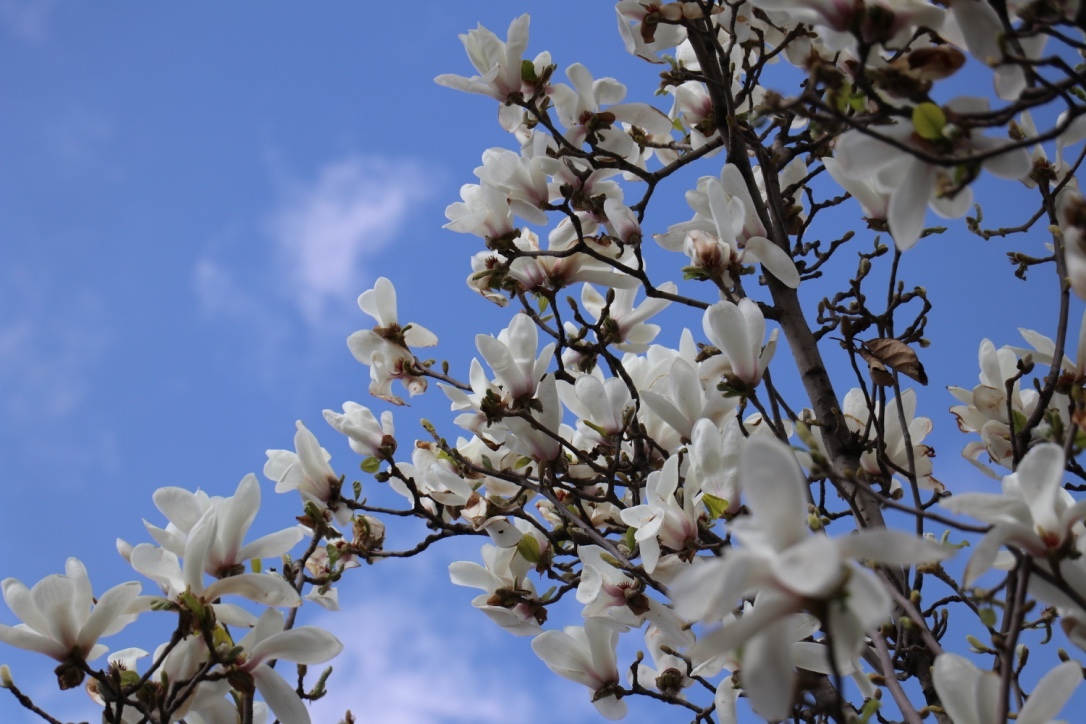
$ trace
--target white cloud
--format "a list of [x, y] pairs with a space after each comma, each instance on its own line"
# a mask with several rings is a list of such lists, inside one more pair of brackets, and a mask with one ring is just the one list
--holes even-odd
[[287, 182], [280, 206], [268, 219], [268, 229], [275, 244], [280, 266], [278, 272], [286, 277], [287, 287], [305, 320], [313, 326], [319, 322], [328, 303], [340, 304], [357, 296], [368, 281], [363, 269], [364, 262], [386, 249], [394, 240], [403, 222], [411, 212], [412, 206], [428, 194], [421, 169], [406, 163], [351, 156], [328, 164], [321, 168], [312, 182]]
[[47, 37], [50, 20], [60, 0], [0, 0], [0, 23], [8, 29], [10, 33], [24, 40], [34, 42], [41, 41]]
[[[519, 688], [500, 658], [486, 656], [489, 634], [474, 639], [466, 632], [460, 616], [446, 617], [447, 626], [439, 630], [421, 611], [419, 606], [402, 596], [372, 596], [363, 604], [340, 612], [320, 623], [336, 630], [346, 648], [332, 663], [335, 671], [329, 683], [329, 694], [312, 706], [314, 721], [338, 722], [349, 708], [361, 721], [375, 721], [383, 724], [500, 723], [511, 721], [511, 712], [533, 711], [532, 698]], [[475, 627], [493, 626], [481, 614]]]
[[28, 421], [46, 423], [59, 421], [73, 415], [86, 395], [89, 375], [106, 350], [108, 337], [103, 321], [100, 301], [90, 293], [56, 293], [46, 275], [25, 268], [11, 270], [0, 282], [0, 309], [15, 311], [0, 318], [0, 396], [4, 417], [12, 429], [22, 428]]

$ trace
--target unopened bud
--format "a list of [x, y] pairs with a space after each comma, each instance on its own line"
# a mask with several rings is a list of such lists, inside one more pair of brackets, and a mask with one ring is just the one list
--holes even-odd
[[11, 688], [14, 684], [11, 671], [8, 665], [4, 664], [0, 666], [0, 687], [7, 688]]

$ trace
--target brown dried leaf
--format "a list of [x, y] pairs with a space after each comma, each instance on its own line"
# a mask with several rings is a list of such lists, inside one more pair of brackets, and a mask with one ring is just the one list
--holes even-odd
[[952, 75], [964, 65], [966, 57], [960, 50], [949, 45], [942, 45], [924, 48], [920, 48], [909, 53], [906, 57], [909, 68], [921, 78], [927, 80], [937, 80], [946, 78]]
[[869, 372], [873, 383], [880, 386], [893, 386], [893, 377], [889, 372], [884, 364], [868, 351], [861, 347], [857, 352], [869, 365]]
[[[899, 340], [892, 338], [879, 338], [862, 342], [860, 354], [868, 363], [872, 365], [872, 357], [886, 366], [898, 372], [923, 385], [928, 383], [927, 375], [915, 352], [907, 345]], [[864, 354], [864, 350], [872, 356]]]

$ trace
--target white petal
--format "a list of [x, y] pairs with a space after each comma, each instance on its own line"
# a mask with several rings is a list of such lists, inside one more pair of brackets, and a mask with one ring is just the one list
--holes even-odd
[[744, 688], [749, 696], [755, 712], [769, 721], [786, 720], [792, 712], [793, 690], [795, 678], [789, 633], [789, 623], [787, 619], [780, 619], [769, 625], [746, 643], [743, 654], [741, 675]]
[[285, 580], [275, 575], [248, 573], [222, 579], [208, 586], [204, 593], [206, 600], [213, 600], [222, 596], [233, 594], [242, 596], [256, 603], [278, 607], [282, 606], [293, 607], [300, 605], [300, 597], [296, 590]]
[[324, 630], [311, 626], [304, 626], [298, 628], [277, 633], [258, 643], [251, 651], [252, 658], [260, 662], [277, 659], [281, 659], [303, 664], [321, 664], [342, 652], [343, 645], [336, 637]]
[[1017, 724], [1046, 724], [1059, 713], [1083, 679], [1081, 666], [1076, 661], [1066, 661], [1049, 671], [1036, 686], [1026, 703], [1018, 713]]
[[278, 674], [272, 669], [265, 665], [254, 667], [251, 673], [257, 689], [271, 710], [279, 721], [294, 724], [310, 724], [311, 719], [305, 706], [293, 688]]
[[798, 542], [807, 536], [806, 520], [807, 498], [805, 494], [807, 483], [791, 450], [778, 440], [759, 436], [748, 438], [741, 460], [741, 481], [743, 493], [759, 527], [765, 531], [777, 550], [782, 551]]

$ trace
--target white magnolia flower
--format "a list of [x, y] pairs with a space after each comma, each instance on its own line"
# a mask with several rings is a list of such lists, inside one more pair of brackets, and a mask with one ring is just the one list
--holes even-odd
[[843, 669], [862, 648], [866, 632], [881, 624], [891, 613], [891, 600], [881, 584], [854, 559], [900, 565], [945, 559], [951, 552], [916, 536], [889, 529], [868, 529], [838, 539], [810, 532], [807, 527], [807, 481], [789, 447], [771, 437], [757, 436], [747, 439], [741, 462], [742, 493], [753, 516], [732, 521], [729, 530], [741, 546], [680, 574], [670, 587], [677, 612], [688, 620], [720, 622], [740, 600], [756, 593], [752, 611], [704, 636], [691, 653], [702, 660], [727, 652], [742, 649], [743, 682], [756, 712], [773, 721], [789, 716], [795, 679], [789, 617], [805, 610], [822, 617], [823, 629], [832, 633], [833, 656]]
[[256, 688], [279, 721], [301, 724], [307, 724], [311, 721], [308, 711], [291, 684], [267, 664], [276, 660], [284, 660], [306, 665], [321, 664], [338, 655], [344, 646], [330, 633], [312, 626], [304, 626], [284, 631], [284, 614], [270, 607], [262, 614], [254, 627], [237, 644], [243, 651], [238, 660], [237, 669], [252, 676]]
[[[911, 453], [917, 484], [924, 489], [942, 492], [946, 487], [934, 477], [931, 459], [934, 455], [933, 449], [921, 443], [934, 427], [930, 418], [916, 416], [916, 395], [913, 389], [903, 391], [901, 398], [901, 409], [907, 425], [902, 429], [896, 398], [889, 398], [884, 407], [874, 401], [875, 420], [882, 420], [885, 426], [881, 434], [882, 448], [881, 452], [895, 466], [903, 470], [909, 470], [909, 451], [906, 447], [905, 430], [909, 433], [911, 444]], [[874, 442], [878, 436], [863, 393], [859, 388], [854, 388], [847, 393], [841, 408], [847, 425], [853, 433], [862, 438], [866, 432], [870, 441]], [[882, 478], [884, 471], [880, 463], [880, 451], [867, 449], [860, 457], [862, 467], [871, 477]], [[891, 468], [891, 475], [896, 472]]]
[[357, 300], [362, 311], [374, 318], [378, 323], [371, 329], [358, 331], [350, 336], [347, 341], [349, 349], [358, 361], [369, 366], [371, 378], [370, 393], [379, 398], [397, 404], [403, 404], [403, 400], [391, 394], [391, 383], [399, 379], [412, 396], [426, 391], [426, 380], [414, 372], [415, 357], [408, 347], [429, 347], [437, 344], [437, 337], [425, 328], [413, 323], [401, 326], [398, 320], [396, 292], [392, 282], [382, 276], [376, 282], [374, 288], [363, 292]]
[[39, 652], [60, 662], [73, 662], [72, 673], [57, 671], [61, 688], [67, 689], [79, 684], [84, 676], [78, 666], [80, 661], [90, 661], [105, 653], [108, 648], [98, 643], [99, 638], [117, 633], [137, 617], [128, 611], [140, 593], [141, 585], [134, 581], [121, 584], [110, 589], [95, 600], [85, 567], [77, 558], [69, 558], [65, 565], [65, 574], [49, 575], [29, 589], [15, 578], [6, 578], [1, 585], [5, 602], [22, 623], [13, 627], [0, 624], [0, 641], [25, 650]]
[[502, 548], [485, 544], [482, 548], [483, 565], [467, 561], [456, 561], [449, 566], [451, 582], [457, 585], [481, 589], [483, 593], [473, 599], [472, 605], [487, 615], [490, 619], [503, 628], [518, 636], [534, 635], [542, 631], [540, 623], [546, 618], [546, 613], [530, 580], [512, 569], [517, 553], [516, 548]]
[[[726, 164], [719, 177], [701, 177], [696, 190], [687, 191], [686, 200], [695, 211], [694, 219], [671, 226], [665, 234], [654, 236], [658, 243], [666, 249], [677, 251], [682, 250], [690, 256], [693, 264], [712, 271], [719, 266], [726, 284], [731, 282], [730, 270], [733, 266], [758, 262], [786, 286], [796, 289], [800, 282], [799, 274], [790, 255], [767, 238], [769, 233], [762, 223], [750, 189], [738, 168], [733, 164]], [[801, 181], [806, 174], [806, 167], [798, 160], [789, 164], [780, 172], [779, 183], [782, 189]], [[757, 193], [764, 199], [764, 181], [759, 168], [756, 172]]]
[[625, 86], [613, 78], [594, 79], [585, 66], [576, 62], [565, 71], [573, 87], [560, 84], [552, 87], [550, 92], [559, 120], [566, 128], [565, 138], [573, 145], [580, 146], [587, 141], [633, 162], [640, 151], [633, 139], [617, 122], [625, 122], [652, 133], [667, 134], [672, 130], [672, 121], [659, 110], [644, 103], [621, 103], [626, 94]]
[[514, 232], [513, 213], [505, 193], [502, 189], [485, 182], [481, 184], [464, 184], [460, 190], [461, 202], [455, 202], [446, 208], [445, 215], [450, 222], [443, 227], [461, 233], [469, 233], [482, 237], [489, 242], [507, 237]]
[[[218, 602], [224, 596], [239, 595], [255, 603], [270, 606], [298, 606], [302, 602], [298, 593], [285, 579], [277, 575], [252, 573], [242, 573], [225, 577], [205, 586], [204, 576], [215, 551], [221, 525], [227, 525], [230, 521], [220, 521], [215, 508], [209, 508], [193, 526], [186, 539], [182, 561], [171, 551], [146, 543], [135, 546], [130, 553], [130, 562], [135, 570], [158, 583], [168, 601], [189, 607], [193, 596], [199, 603], [210, 605], [214, 611], [216, 619], [228, 625], [253, 626], [257, 619], [249, 612], [237, 605]], [[147, 608], [163, 601], [163, 597], [143, 597], [142, 604]]]
[[578, 545], [578, 554], [583, 564], [580, 583], [576, 595], [578, 601], [585, 604], [581, 615], [586, 619], [603, 617], [621, 627], [640, 627], [645, 620], [649, 621], [654, 629], [673, 647], [688, 647], [694, 642], [694, 635], [684, 627], [684, 623], [671, 608], [645, 594], [642, 585], [615, 565], [617, 561], [596, 544]]
[[[645, 323], [646, 320], [660, 312], [670, 304], [670, 300], [654, 297], [647, 298], [635, 307], [633, 303], [639, 289], [633, 288], [615, 290], [613, 303], [608, 305], [604, 296], [599, 294], [591, 285], [585, 284], [582, 291], [581, 302], [585, 309], [594, 320], [600, 321], [606, 311], [607, 321], [604, 326], [605, 341], [612, 344], [619, 350], [636, 353], [644, 352], [661, 329], [658, 325]], [[658, 287], [660, 291], [672, 294], [676, 293], [678, 287], [672, 282], [665, 282]]]
[[558, 392], [560, 400], [579, 420], [578, 431], [594, 443], [611, 443], [613, 438], [621, 433], [629, 422], [628, 415], [633, 408], [630, 390], [620, 377], [602, 379], [593, 374], [584, 374], [573, 384], [563, 381], [558, 381]]
[[551, 342], [538, 352], [538, 332], [536, 324], [527, 314], [519, 313], [514, 316], [506, 329], [499, 333], [498, 337], [482, 334], [476, 335], [476, 346], [494, 373], [501, 390], [503, 403], [512, 406], [518, 406], [534, 395], [552, 357], [555, 344]]
[[393, 417], [391, 411], [383, 411], [379, 421], [369, 408], [351, 401], [343, 402], [343, 414], [327, 409], [323, 411], [324, 418], [333, 428], [349, 438], [351, 448], [360, 455], [368, 457], [380, 457], [383, 451], [390, 446], [395, 446]]
[[681, 505], [676, 498], [679, 482], [679, 456], [673, 455], [668, 458], [661, 470], [650, 473], [646, 485], [644, 503], [621, 510], [621, 518], [624, 523], [636, 529], [635, 538], [638, 544], [645, 571], [652, 574], [665, 548], [669, 552], [683, 552], [698, 536], [698, 505], [701, 499], [700, 492], [692, 487], [689, 480], [683, 490]]
[[728, 362], [729, 376], [751, 387], [757, 387], [776, 348], [778, 330], [774, 329], [764, 347], [762, 343], [765, 333], [765, 319], [757, 303], [748, 298], [742, 298], [738, 304], [725, 300], [710, 306], [703, 315], [703, 329], [707, 337], [724, 355]]
[[[982, 671], [966, 658], [952, 653], [943, 653], [936, 658], [933, 670], [934, 685], [946, 713], [955, 724], [987, 724], [997, 721], [1001, 688], [999, 675], [990, 671]], [[1076, 661], [1066, 661], [1050, 670], [1036, 686], [1026, 702], [1018, 711], [1015, 720], [1016, 724], [1055, 724], [1054, 720], [1082, 680], [1082, 668]]]
[[[965, 404], [951, 407], [949, 411], [957, 417], [959, 428], [964, 432], [978, 432], [982, 439], [980, 443], [971, 443], [962, 454], [988, 475], [998, 480], [998, 476], [977, 460], [981, 453], [986, 451], [993, 461], [1009, 467], [1013, 450], [1010, 440], [1013, 418], [1019, 423], [1027, 420], [1034, 411], [1039, 395], [1035, 390], [1021, 388], [1017, 367], [1019, 359], [1012, 347], [996, 348], [990, 340], [984, 338], [980, 345], [978, 355], [980, 369], [979, 384], [970, 390], [952, 386], [947, 388], [955, 398]], [[1044, 423], [1033, 431], [1038, 440], [1048, 426]], [[1008, 399], [1006, 381], [1015, 379]]]
[[[872, 178], [877, 191], [891, 195], [886, 218], [897, 248], [904, 251], [915, 245], [922, 231], [927, 207], [946, 218], [962, 217], [972, 206], [972, 190], [955, 180], [956, 175], [967, 170], [963, 167], [947, 167], [931, 164], [880, 139], [854, 130], [843, 135], [837, 142], [836, 152], [840, 173], [868, 182]], [[930, 129], [925, 129], [926, 136], [916, 129], [912, 121], [903, 121], [896, 126], [878, 129], [881, 136], [928, 154], [934, 153], [946, 157], [991, 153], [1009, 144], [1008, 140], [974, 134], [956, 135], [960, 130], [950, 133], [942, 110], [928, 102], [931, 107], [926, 115], [930, 124], [942, 116], [943, 126], [938, 137], [931, 138]], [[999, 177], [1016, 180], [1029, 173], [1032, 165], [1029, 152], [1023, 147], [988, 156], [980, 165]], [[988, 108], [985, 99], [959, 98], [947, 104], [947, 108], [959, 113], [982, 112]]]
[[338, 523], [345, 525], [351, 520], [351, 509], [339, 504], [341, 481], [329, 464], [330, 454], [320, 446], [314, 435], [301, 422], [297, 420], [294, 440], [296, 452], [285, 450], [266, 450], [267, 458], [263, 472], [267, 478], [276, 482], [275, 492], [281, 493], [297, 489], [304, 502], [312, 502], [322, 509], [330, 509]]
[[562, 631], [545, 631], [532, 641], [533, 650], [553, 672], [563, 677], [584, 685], [592, 692], [592, 702], [602, 716], [611, 720], [623, 719], [627, 712], [627, 704], [612, 693], [619, 684], [619, 675], [615, 650], [619, 633], [601, 619], [586, 619], [584, 626], [568, 626]]
[[503, 103], [522, 93], [522, 55], [527, 46], [530, 17], [526, 13], [513, 20], [508, 28], [507, 41], [503, 42], [491, 31], [479, 24], [476, 29], [459, 36], [473, 65], [481, 75], [470, 78], [449, 74], [439, 75], [434, 81], [440, 85], [462, 91], [487, 95]]
[[1086, 518], [1086, 501], [1076, 503], [1062, 487], [1065, 461], [1062, 447], [1053, 443], [1040, 443], [1029, 450], [1020, 462], [1015, 472], [1003, 478], [1003, 491], [1002, 495], [983, 493], [965, 493], [941, 500], [940, 505], [956, 513], [969, 515], [993, 526], [975, 548], [966, 569], [962, 584], [969, 586], [982, 574], [990, 568], [1003, 545], [1012, 545], [1045, 562], [1052, 555], [1065, 550], [1075, 539], [1073, 526]]
[[783, 12], [793, 23], [815, 25], [823, 38], [829, 37], [831, 47], [842, 49], [855, 44], [855, 39], [870, 44], [875, 43], [888, 44], [909, 38], [918, 26], [938, 30], [942, 24], [945, 11], [925, 0], [861, 0], [844, 2], [837, 0], [751, 0], [751, 4], [763, 10]]

